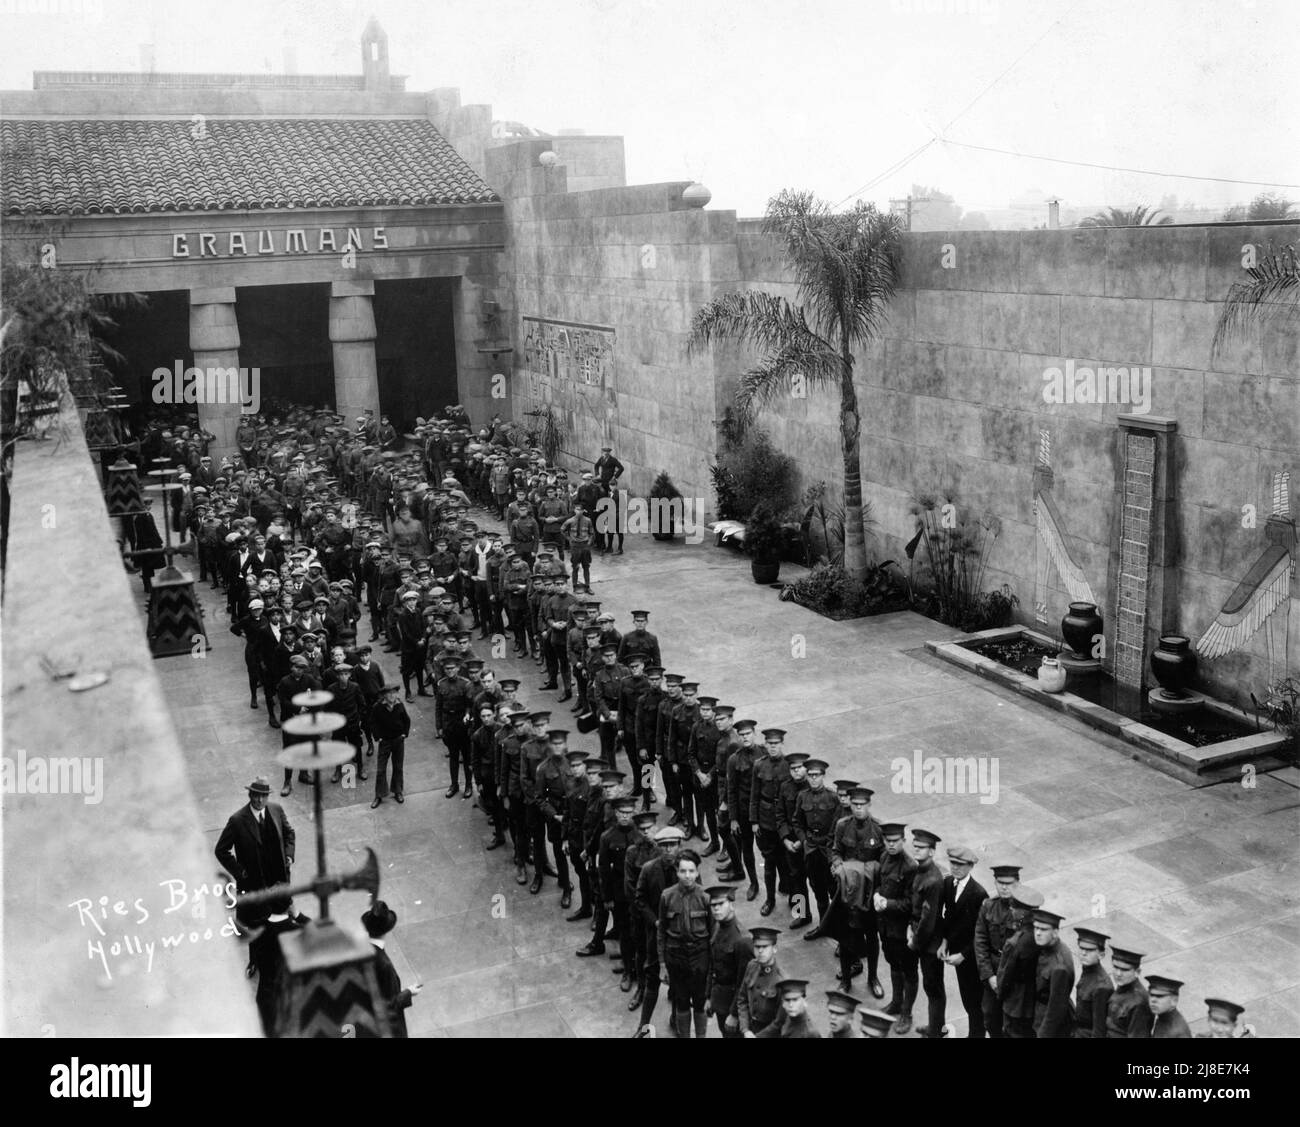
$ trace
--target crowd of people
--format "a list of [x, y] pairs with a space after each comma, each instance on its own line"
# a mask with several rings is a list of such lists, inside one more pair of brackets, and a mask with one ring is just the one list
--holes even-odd
[[[914, 1031], [931, 1038], [947, 1035], [945, 973], [952, 967], [970, 1037], [1190, 1037], [1177, 1005], [1182, 982], [1163, 976], [1139, 977], [1142, 953], [1115, 944], [1098, 927], [1074, 928], [1078, 965], [1041, 893], [1020, 882], [1021, 865], [995, 863], [992, 897], [970, 875], [981, 858], [960, 844], [946, 844], [947, 875], [939, 868], [940, 835], [898, 823], [875, 820], [871, 790], [848, 778], [829, 780], [829, 763], [785, 748], [785, 731], [744, 717], [666, 665], [646, 610], [632, 610], [626, 633], [590, 594], [591, 551], [622, 552], [622, 538], [595, 515], [624, 472], [609, 447], [576, 482], [532, 449], [515, 445], [500, 419], [474, 433], [459, 408], [399, 436], [385, 417], [360, 416], [350, 428], [337, 414], [291, 407], [240, 426], [238, 455], [215, 465], [196, 426], [151, 424], [144, 437], [146, 456], [169, 456], [185, 468], [168, 517], [197, 541], [200, 579], [224, 591], [232, 632], [244, 640], [251, 709], [263, 699], [271, 727], [299, 711], [293, 700], [309, 689], [328, 689], [356, 754], [349, 768], [363, 782], [375, 752], [373, 806], [404, 801], [404, 747], [412, 722], [403, 702], [431, 697], [434, 733], [449, 760], [448, 798], [475, 799], [487, 822], [486, 850], [507, 849], [516, 881], [535, 895], [553, 878], [566, 921], [592, 928], [578, 957], [604, 957], [610, 940], [637, 1037], [653, 1035], [653, 1015], [666, 982], [674, 1035], [704, 1037], [711, 1016], [724, 1037], [817, 1037], [807, 1003], [808, 982], [781, 971], [776, 927], [739, 928], [734, 901], [741, 893], [769, 918], [783, 897], [788, 933], [832, 940], [837, 988], [826, 995], [827, 1030], [836, 1037], [912, 1033], [914, 1005], [924, 990], [927, 1020]], [[545, 672], [538, 691], [558, 693], [550, 708], [524, 704], [519, 679], [499, 677], [473, 650], [473, 641], [507, 637]], [[1242, 1036], [1241, 1005], [1207, 998], [1210, 1036]], [[578, 732], [599, 734], [599, 755], [569, 748], [569, 731], [551, 723], [557, 707], [569, 702]], [[389, 678], [375, 658], [375, 644], [398, 659], [398, 677]], [[703, 888], [703, 861], [716, 856], [715, 884]], [[366, 925], [390, 929], [396, 918], [386, 909]], [[292, 793], [292, 771], [286, 769], [280, 794]], [[870, 1003], [852, 992], [862, 976]]]

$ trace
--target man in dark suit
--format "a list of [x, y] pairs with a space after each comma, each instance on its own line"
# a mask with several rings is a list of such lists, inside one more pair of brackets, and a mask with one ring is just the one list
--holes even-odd
[[944, 882], [940, 958], [955, 969], [961, 1001], [968, 1018], [968, 1038], [982, 1039], [986, 1035], [982, 1003], [983, 991], [974, 949], [975, 929], [981, 905], [988, 897], [987, 891], [970, 875], [977, 859], [973, 851], [959, 844], [947, 847], [947, 855], [951, 870]]
[[[238, 892], [252, 892], [288, 881], [295, 854], [295, 834], [281, 806], [268, 801], [271, 790], [269, 781], [260, 775], [248, 787], [249, 803], [230, 816], [214, 850], [218, 864], [235, 879]], [[267, 918], [268, 912], [264, 906], [236, 913], [244, 924], [256, 924]]]
[[407, 989], [402, 988], [399, 976], [386, 952], [384, 937], [396, 926], [397, 916], [383, 900], [378, 900], [362, 915], [361, 920], [375, 949], [375, 968], [382, 999], [389, 1009], [389, 1019], [392, 1037], [404, 1038], [408, 1036], [404, 1012], [412, 1004], [414, 997], [422, 990], [422, 984], [418, 983]]
[[[258, 708], [257, 697], [258, 689], [263, 685], [262, 656], [268, 647], [265, 638], [270, 622], [263, 617], [264, 603], [260, 597], [252, 597], [247, 604], [247, 614], [232, 623], [230, 632], [245, 639], [245, 662], [250, 693], [250, 709]], [[272, 685], [268, 698], [268, 707], [273, 716], [274, 706], [271, 696], [275, 691]]]

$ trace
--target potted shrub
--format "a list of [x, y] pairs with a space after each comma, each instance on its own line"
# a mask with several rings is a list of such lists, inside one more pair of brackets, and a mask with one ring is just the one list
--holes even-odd
[[[657, 541], [672, 541], [684, 533], [680, 521], [681, 513], [680, 505], [672, 505], [665, 507], [657, 507], [652, 503], [650, 507], [653, 525], [652, 536]], [[667, 500], [680, 499], [682, 495], [673, 482], [668, 472], [664, 470], [659, 473], [652, 485], [649, 494], [652, 501], [658, 498]], [[664, 517], [656, 517], [660, 513], [664, 513]]]
[[784, 530], [770, 504], [764, 501], [758, 504], [746, 523], [744, 543], [745, 549], [751, 556], [751, 570], [755, 584], [771, 584], [776, 582], [779, 574], [784, 541]]

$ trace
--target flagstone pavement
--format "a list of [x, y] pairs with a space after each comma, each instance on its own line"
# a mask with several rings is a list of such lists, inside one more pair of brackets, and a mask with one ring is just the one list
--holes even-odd
[[[1219, 994], [1239, 1001], [1260, 1036], [1300, 1036], [1300, 773], [1293, 767], [1241, 781], [1195, 786], [1134, 759], [1131, 748], [926, 655], [924, 641], [954, 636], [949, 629], [909, 611], [837, 624], [753, 584], [746, 559], [727, 548], [628, 538], [625, 556], [595, 557], [592, 591], [626, 628], [632, 607], [647, 608], [667, 666], [766, 726], [787, 728], [787, 749], [812, 751], [831, 762], [830, 778], [851, 777], [876, 790], [876, 819], [904, 821], [975, 849], [982, 859], [975, 878], [992, 891], [988, 862], [1011, 854], [1024, 864], [1022, 879], [1040, 890], [1071, 925], [1100, 916], [1102, 927], [1147, 953], [1144, 969], [1186, 980], [1181, 1008], [1196, 1033], [1204, 1029], [1202, 997]], [[434, 740], [430, 699], [416, 698], [406, 756], [406, 803], [369, 808], [374, 778], [352, 790], [326, 786], [327, 863], [336, 871], [357, 868], [372, 847], [380, 858], [381, 894], [400, 916], [387, 947], [405, 984], [425, 983], [407, 1017], [411, 1036], [629, 1037], [636, 1024], [608, 960], [574, 957], [591, 936], [586, 923], [565, 924], [553, 879], [535, 897], [515, 882], [508, 848], [487, 853], [485, 816], [468, 800], [444, 798], [449, 770], [442, 743]], [[204, 830], [213, 844], [253, 776], [267, 774], [278, 792], [280, 733], [249, 707], [241, 640], [230, 634], [222, 597], [200, 585], [212, 649], [204, 657], [162, 659], [157, 666], [178, 728]], [[916, 755], [978, 756], [996, 768], [997, 795], [906, 793], [896, 757], [910, 765]], [[825, 1027], [819, 991], [834, 987], [833, 941], [802, 942], [794, 932], [779, 945], [779, 963], [788, 974], [809, 977], [813, 1022]], [[556, 702], [536, 664], [476, 641], [474, 651], [501, 675], [521, 678], [520, 700], [543, 708]], [[304, 878], [313, 859], [310, 787], [298, 785], [282, 803], [298, 834], [296, 878]], [[354, 921], [365, 906], [365, 893], [344, 893], [331, 902], [337, 917]], [[954, 976], [948, 973], [948, 1014], [957, 1037], [967, 1032]], [[742, 926], [757, 926], [759, 901], [746, 902], [742, 886], [737, 908]], [[570, 746], [597, 748], [595, 737], [570, 732]], [[387, 677], [397, 676], [395, 655], [376, 654]], [[654, 1017], [661, 1036], [668, 1025], [665, 994]], [[554, 726], [572, 726], [568, 705], [556, 707]], [[788, 924], [781, 903], [768, 923]], [[316, 906], [300, 896], [296, 906], [312, 915]], [[914, 1015], [925, 1022], [923, 992]]]

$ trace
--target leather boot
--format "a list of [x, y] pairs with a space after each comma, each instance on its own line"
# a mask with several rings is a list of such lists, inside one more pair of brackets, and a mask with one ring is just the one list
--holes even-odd
[[708, 1017], [703, 1011], [693, 1013], [694, 1025], [694, 1031], [696, 1039], [704, 1039], [707, 1035]]
[[627, 1007], [629, 1011], [634, 1011], [640, 1008], [644, 1000], [644, 986], [638, 983]]

